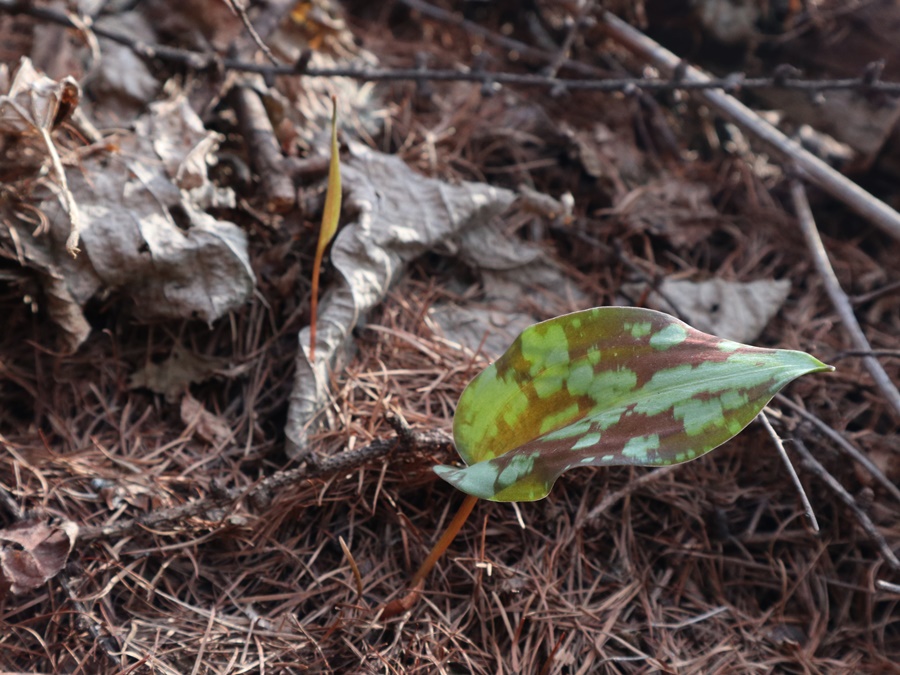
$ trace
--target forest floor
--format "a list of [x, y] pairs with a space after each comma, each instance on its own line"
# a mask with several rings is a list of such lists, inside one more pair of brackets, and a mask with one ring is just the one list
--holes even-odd
[[[623, 86], [604, 92], [553, 86], [553, 79], [607, 80], [656, 75], [646, 57], [627, 50], [594, 2], [250, 2], [249, 19], [280, 64], [375, 71], [420, 69], [420, 78], [249, 74], [238, 63], [272, 66], [225, 0], [0, 3], [0, 59], [13, 77], [28, 56], [38, 71], [0, 106], [0, 314], [0, 671], [22, 673], [834, 673], [895, 672], [900, 661], [900, 413], [877, 382], [835, 305], [796, 215], [790, 162], [691, 93]], [[706, 330], [761, 346], [806, 350], [837, 370], [795, 381], [767, 410], [807, 493], [820, 531], [815, 532], [773, 439], [759, 422], [696, 462], [661, 469], [620, 467], [571, 470], [539, 503], [479, 503], [410, 611], [385, 619], [378, 610], [406, 593], [411, 577], [464, 498], [431, 469], [458, 460], [448, 442], [455, 405], [466, 383], [531, 322], [603, 304], [663, 308]], [[875, 54], [891, 3], [807, 3], [775, 17], [772, 3], [743, 3], [757, 12], [740, 35], [682, 3], [628, 1], [606, 7], [693, 63], [717, 74], [772, 75], [783, 60], [814, 77], [858, 77]], [[731, 92], [790, 134], [829, 133], [803, 137], [877, 198], [897, 207], [896, 100], [871, 90], [845, 99], [775, 88]], [[808, 183], [815, 221], [840, 285], [889, 380], [900, 382], [900, 240]], [[381, 295], [362, 285], [347, 339], [314, 364], [307, 359], [311, 272], [324, 196], [330, 95], [339, 98], [346, 189], [342, 231], [370, 216], [393, 237], [383, 252], [363, 237], [347, 242], [347, 265], [393, 283]], [[326, 256], [320, 312], [333, 310], [341, 279]], [[77, 259], [64, 250], [72, 222], [70, 193], [83, 219]], [[314, 424], [301, 413], [310, 391], [320, 397]], [[465, 69], [471, 79], [428, 77], [428, 70]], [[543, 77], [526, 86], [490, 74]], [[53, 144], [68, 182], [63, 187], [47, 144]], [[202, 68], [191, 55], [232, 59]]]

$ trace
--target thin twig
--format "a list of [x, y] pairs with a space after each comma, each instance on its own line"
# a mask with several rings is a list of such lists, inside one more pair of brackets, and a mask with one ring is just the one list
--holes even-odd
[[778, 450], [780, 455], [797, 490], [804, 508], [805, 513], [813, 530], [818, 533], [820, 528], [814, 512], [797, 473], [785, 449], [782, 441], [772, 426], [764, 410], [759, 413], [758, 418], [766, 430]]
[[[900, 240], [900, 214], [885, 203], [877, 199], [765, 121], [749, 108], [727, 93], [728, 87], [717, 87], [724, 90], [702, 90], [701, 95], [708, 103], [740, 124], [795, 163], [805, 176], [830, 195], [846, 204], [857, 213], [882, 229], [896, 239]], [[683, 74], [683, 79], [679, 79], [685, 86], [709, 84], [713, 80], [700, 70], [684, 64], [677, 56], [609, 12], [604, 12], [604, 21], [611, 35], [617, 40], [650, 61], [664, 71]], [[741, 81], [735, 85], [746, 89], [747, 81]]]
[[820, 478], [836, 495], [841, 501], [853, 511], [860, 525], [869, 536], [881, 553], [887, 564], [895, 571], [900, 571], [900, 561], [864, 510], [857, 504], [855, 499], [813, 456], [802, 441], [794, 438], [794, 446], [803, 459], [803, 466]]
[[226, 4], [238, 15], [250, 37], [256, 45], [273, 65], [279, 65], [281, 64], [269, 48], [263, 41], [250, 21], [245, 8], [240, 0], [225, 0]]
[[[469, 35], [476, 35], [497, 46], [515, 53], [520, 57], [542, 62], [552, 63], [555, 54], [533, 46], [510, 37], [499, 34], [475, 22], [467, 20], [458, 15], [435, 6], [421, 0], [400, 0], [401, 3], [428, 17], [459, 28]], [[588, 64], [568, 58], [564, 58], [559, 67], [564, 68], [587, 75], [597, 75], [600, 69]]]
[[875, 586], [880, 590], [900, 595], [900, 585], [891, 583], [880, 579], [875, 581]]
[[565, 62], [569, 60], [569, 55], [579, 30], [584, 23], [589, 13], [594, 10], [595, 0], [590, 0], [584, 3], [577, 16], [571, 18], [571, 23], [562, 44], [550, 64], [544, 70], [544, 74], [551, 77], [556, 76], [559, 70]]
[[885, 489], [900, 503], [900, 488], [888, 479], [880, 469], [864, 453], [851, 443], [841, 434], [833, 429], [824, 422], [782, 394], [776, 394], [775, 400], [780, 404], [788, 407], [809, 422], [834, 442], [847, 454], [866, 469], [880, 485]]
[[[854, 345], [859, 351], [871, 351], [872, 348], [855, 317], [849, 298], [843, 290], [831, 265], [828, 256], [816, 227], [803, 184], [798, 179], [791, 179], [790, 184], [791, 194], [798, 221], [817, 269], [824, 282], [826, 290]], [[887, 401], [894, 410], [896, 416], [900, 419], [900, 393], [876, 358], [870, 356], [864, 358], [864, 364]]]

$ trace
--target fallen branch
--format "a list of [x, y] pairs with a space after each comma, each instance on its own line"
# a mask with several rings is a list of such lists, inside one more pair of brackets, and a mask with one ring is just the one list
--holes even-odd
[[820, 478], [855, 515], [860, 525], [879, 550], [886, 563], [895, 571], [900, 572], [900, 561], [867, 514], [857, 503], [853, 496], [844, 488], [842, 484], [829, 473], [822, 464], [817, 461], [799, 438], [794, 440], [794, 446], [802, 457], [802, 466], [810, 471]]
[[[900, 240], [900, 213], [867, 192], [761, 118], [752, 110], [727, 93], [727, 87], [701, 91], [700, 95], [712, 106], [746, 128], [796, 165], [803, 175], [833, 197], [837, 199], [896, 239]], [[605, 12], [603, 16], [610, 35], [664, 71], [681, 74], [686, 89], [694, 85], [708, 84], [713, 80], [699, 69], [687, 65], [674, 54], [611, 13]], [[747, 81], [734, 82], [733, 88], [747, 88]]]
[[290, 176], [285, 172], [284, 160], [270, 120], [259, 94], [252, 87], [236, 86], [233, 91], [236, 112], [240, 123], [248, 154], [253, 168], [259, 176], [266, 211], [270, 213], [285, 213], [294, 207], [296, 200], [296, 191]]
[[890, 481], [878, 467], [875, 463], [870, 460], [864, 453], [851, 443], [841, 434], [830, 427], [817, 417], [779, 392], [774, 399], [779, 403], [786, 406], [797, 413], [805, 420], [809, 422], [838, 445], [838, 447], [866, 469], [880, 485], [886, 489], [900, 503], [900, 488]]
[[399, 416], [388, 415], [387, 419], [397, 433], [396, 437], [387, 440], [379, 439], [360, 449], [342, 453], [317, 461], [310, 461], [295, 469], [278, 472], [254, 485], [243, 489], [226, 489], [217, 491], [204, 498], [181, 505], [151, 513], [143, 517], [102, 526], [83, 527], [76, 543], [83, 544], [102, 539], [119, 538], [146, 530], [153, 530], [165, 524], [181, 522], [189, 518], [206, 515], [212, 511], [244, 501], [259, 511], [267, 507], [276, 491], [311, 479], [349, 471], [398, 451], [424, 450], [430, 452], [449, 452], [452, 448], [452, 440], [440, 431], [421, 432], [410, 429]]
[[[790, 187], [795, 211], [803, 234], [813, 258], [816, 268], [824, 282], [826, 290], [854, 345], [859, 351], [871, 351], [872, 348], [855, 317], [850, 300], [843, 290], [831, 265], [814, 220], [803, 184], [797, 178], [790, 181]], [[897, 417], [900, 418], [900, 393], [878, 360], [873, 356], [867, 356], [863, 359], [866, 367]]]
[[[699, 81], [690, 77], [654, 78], [631, 77], [609, 79], [595, 76], [599, 68], [567, 59], [560, 66], [593, 75], [589, 78], [575, 79], [545, 75], [487, 71], [479, 68], [434, 70], [419, 68], [384, 69], [351, 67], [325, 68], [308, 68], [302, 60], [297, 64], [273, 65], [223, 57], [213, 52], [198, 52], [156, 43], [145, 43], [127, 34], [92, 25], [92, 33], [127, 47], [146, 60], [164, 62], [200, 71], [218, 69], [259, 74], [266, 77], [299, 76], [325, 78], [344, 77], [361, 81], [464, 81], [489, 85], [496, 84], [546, 88], [559, 95], [568, 91], [586, 91], [634, 93], [638, 92], [699, 91], [718, 94], [743, 107], [734, 99], [721, 91], [764, 89], [788, 89], [814, 93], [843, 90], [900, 95], [900, 83], [873, 79], [865, 74], [855, 78], [826, 79], [774, 76], [750, 78], [739, 72], [716, 78], [705, 76]], [[84, 28], [65, 14], [21, 0], [0, 0], [0, 12], [16, 15], [26, 15], [69, 28], [79, 29]], [[554, 55], [530, 46], [525, 53], [552, 62]], [[679, 65], [678, 58], [649, 41]], [[649, 39], [620, 20], [614, 19], [637, 35]], [[685, 73], [700, 73], [689, 66]], [[512, 44], [525, 45], [514, 40], [507, 40]], [[788, 140], [771, 127], [771, 131]], [[896, 225], [900, 234], [900, 219]], [[471, 22], [464, 22], [467, 29]]]

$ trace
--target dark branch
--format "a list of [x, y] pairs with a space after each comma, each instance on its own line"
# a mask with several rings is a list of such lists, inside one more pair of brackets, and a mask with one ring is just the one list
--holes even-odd
[[[152, 530], [169, 523], [179, 523], [194, 517], [205, 516], [214, 510], [245, 501], [257, 510], [263, 510], [271, 501], [273, 493], [282, 488], [315, 478], [345, 472], [379, 459], [397, 451], [426, 450], [430, 452], [448, 452], [453, 448], [451, 439], [439, 431], [419, 432], [404, 426], [403, 432], [391, 439], [379, 439], [360, 449], [317, 460], [291, 470], [276, 473], [249, 487], [242, 489], [223, 488], [212, 490], [209, 496], [175, 507], [148, 514], [144, 517], [103, 526], [82, 527], [77, 542], [82, 544], [101, 539], [118, 538], [147, 530]], [[389, 417], [389, 422], [397, 429], [397, 424], [394, 419]]]
[[[195, 70], [221, 69], [260, 74], [267, 77], [288, 76], [327, 78], [342, 77], [363, 81], [383, 82], [464, 81], [482, 84], [488, 83], [521, 87], [534, 87], [558, 91], [633, 92], [637, 90], [648, 92], [715, 90], [729, 91], [771, 88], [800, 90], [812, 93], [841, 90], [852, 90], [900, 95], [900, 82], [888, 82], [873, 78], [867, 72], [856, 78], [832, 79], [810, 79], [777, 75], [770, 77], [747, 78], [740, 72], [702, 82], [684, 81], [679, 78], [563, 78], [547, 75], [488, 71], [481, 69], [468, 70], [407, 68], [389, 69], [349, 67], [325, 68], [299, 68], [295, 65], [275, 65], [250, 62], [233, 58], [224, 58], [215, 53], [191, 51], [158, 44], [145, 43], [128, 35], [99, 27], [92, 27], [95, 34], [128, 47], [143, 58], [182, 66]], [[66, 15], [44, 7], [36, 7], [21, 0], [0, 0], [0, 12], [25, 15], [74, 29], [81, 29]], [[560, 65], [570, 65], [568, 59]]]

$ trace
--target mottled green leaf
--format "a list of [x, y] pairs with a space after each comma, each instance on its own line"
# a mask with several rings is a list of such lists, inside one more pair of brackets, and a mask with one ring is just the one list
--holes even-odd
[[640, 308], [602, 307], [569, 314], [531, 326], [518, 337], [506, 353], [473, 380], [460, 397], [454, 421], [454, 441], [466, 467], [436, 466], [437, 474], [464, 492], [494, 501], [530, 501], [544, 498], [562, 472], [575, 467], [631, 464], [656, 466], [685, 462], [705, 454], [740, 432], [784, 385], [804, 374], [834, 369], [804, 352], [756, 348], [705, 334], [664, 313]]

